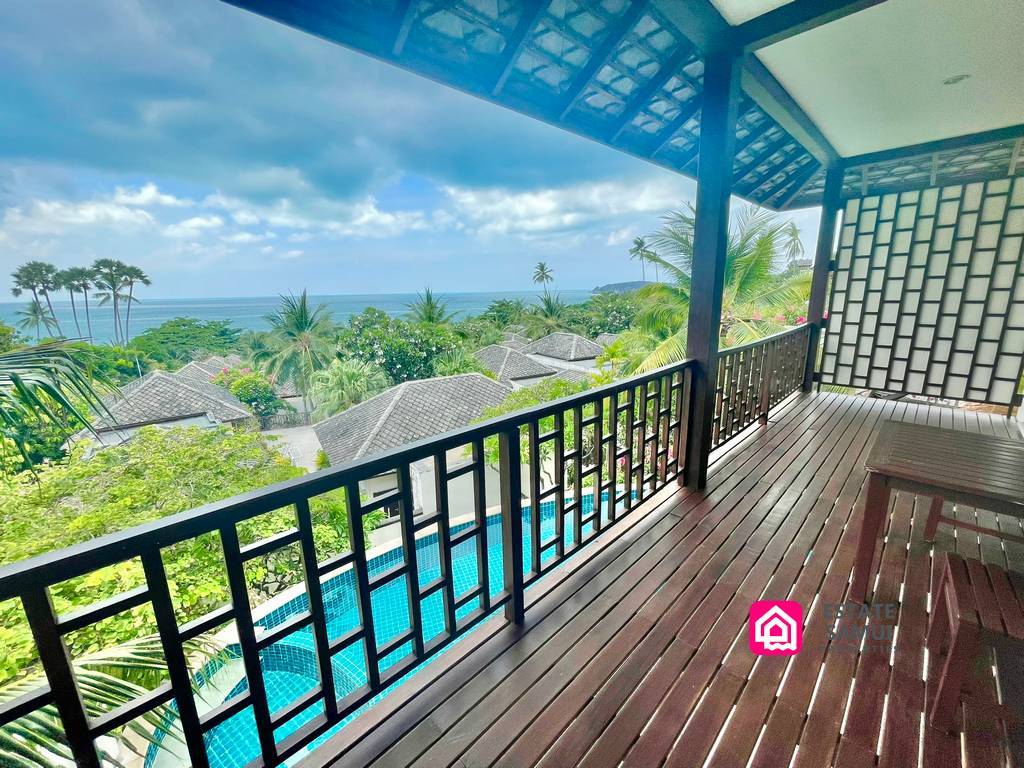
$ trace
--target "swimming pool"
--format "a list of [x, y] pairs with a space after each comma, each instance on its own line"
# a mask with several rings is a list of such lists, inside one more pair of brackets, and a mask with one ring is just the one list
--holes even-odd
[[[271, 712], [290, 704], [319, 684], [312, 628], [307, 626], [259, 652]], [[205, 737], [211, 768], [240, 768], [259, 755], [259, 742], [251, 708], [247, 708], [210, 731]], [[378, 648], [411, 628], [405, 579], [395, 579], [373, 591], [372, 597], [375, 632]], [[338, 637], [358, 626], [359, 618], [352, 572], [348, 570], [324, 582], [323, 593], [329, 637]], [[367, 683], [362, 643], [356, 643], [332, 656], [336, 698], [340, 698]], [[452, 549], [452, 572], [456, 596], [478, 586], [477, 550], [474, 536]], [[486, 528], [489, 583], [488, 588], [492, 597], [503, 590], [503, 553], [500, 514], [489, 516]], [[416, 546], [420, 586], [425, 586], [440, 576], [439, 546], [436, 533], [417, 539]], [[261, 616], [257, 610], [256, 625], [268, 631], [307, 609], [307, 598], [304, 592]], [[420, 602], [425, 643], [444, 631], [442, 592], [437, 592]], [[322, 711], [322, 703], [315, 703], [275, 730], [275, 739], [279, 742]], [[368, 560], [370, 577], [390, 569], [405, 559], [401, 545]], [[145, 761], [147, 768], [162, 768], [179, 763], [168, 750], [153, 744]], [[554, 534], [555, 502], [541, 502], [541, 541], [549, 541]], [[406, 679], [407, 674], [310, 745], [311, 750]], [[529, 563], [532, 553], [530, 522], [533, 512], [529, 506], [523, 508], [524, 563]], [[380, 660], [381, 672], [411, 653], [411, 641]], [[244, 677], [221, 697], [223, 701], [247, 689]], [[457, 613], [460, 619], [480, 607], [478, 597], [460, 608]], [[584, 517], [594, 509], [592, 493], [581, 498]], [[565, 540], [568, 547], [573, 541], [572, 525], [566, 525]], [[541, 556], [545, 562], [555, 556], [554, 546]], [[469, 522], [452, 528], [453, 535], [473, 524]], [[607, 509], [607, 494], [602, 494], [602, 515]], [[228, 648], [228, 656], [238, 657], [238, 648]], [[207, 670], [206, 680], [217, 670]], [[585, 535], [593, 528], [590, 524], [584, 528]], [[435, 656], [419, 665], [430, 664]]]

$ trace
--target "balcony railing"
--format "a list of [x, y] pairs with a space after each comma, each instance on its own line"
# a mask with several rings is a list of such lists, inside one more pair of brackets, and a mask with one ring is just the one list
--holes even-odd
[[[209, 766], [203, 735], [251, 707], [260, 753], [250, 765], [277, 766], [500, 607], [510, 623], [523, 622], [525, 588], [629, 513], [650, 494], [684, 476], [693, 362], [685, 362], [404, 447], [395, 451], [272, 486], [0, 569], [0, 600], [21, 599], [48, 684], [0, 706], [0, 727], [53, 704], [63, 723], [67, 743], [79, 767], [100, 766], [95, 740], [164, 705], [173, 705], [193, 768]], [[102, 712], [83, 701], [65, 639], [67, 634], [147, 604], [152, 607], [167, 665], [167, 682], [126, 705]], [[205, 615], [183, 621], [173, 605], [162, 550], [211, 533], [220, 538], [231, 601]], [[233, 621], [247, 686], [211, 710], [200, 715], [193, 692], [193, 679], [184, 647], [190, 641]], [[299, 610], [261, 632], [250, 602], [246, 564], [289, 547], [298, 549], [306, 587]], [[297, 699], [275, 709], [268, 698], [261, 657], [268, 647], [300, 632], [316, 660], [319, 683]], [[133, 559], [142, 562], [145, 585], [71, 614], [57, 615], [48, 588]], [[324, 493], [345, 494], [351, 551], [318, 559], [310, 500]], [[400, 515], [401, 553], [384, 567], [368, 554], [362, 523], [367, 513], [396, 504]], [[243, 543], [239, 536], [239, 522], [285, 508], [294, 512], [294, 525], [264, 540]], [[436, 512], [415, 516], [411, 466], [421, 461], [434, 462]], [[325, 588], [342, 575], [354, 597], [356, 620], [342, 628], [325, 605]], [[453, 521], [449, 513], [450, 482], [471, 474], [474, 513], [465, 522]], [[386, 588], [401, 591], [408, 619], [399, 630], [381, 614], [375, 597]], [[475, 547], [475, 584], [459, 591], [451, 558], [458, 547]], [[397, 490], [368, 501], [359, 484], [389, 472], [397, 476]], [[363, 673], [357, 680], [339, 681], [333, 661], [339, 654], [358, 657]], [[758, 370], [789, 371], [790, 345], [778, 337], [770, 343], [776, 361]], [[487, 499], [486, 474], [497, 456], [500, 499]], [[274, 733], [298, 719], [303, 723], [280, 740]], [[427, 537], [436, 554], [420, 555]], [[488, 543], [491, 527], [501, 547]]]
[[720, 447], [755, 422], [767, 420], [769, 409], [802, 387], [810, 334], [808, 325], [803, 325], [748, 344], [723, 350], [718, 357], [714, 414], [712, 429], [712, 448]]

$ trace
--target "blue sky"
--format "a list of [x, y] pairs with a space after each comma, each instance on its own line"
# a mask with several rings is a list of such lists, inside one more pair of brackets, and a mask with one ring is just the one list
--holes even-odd
[[[143, 266], [155, 282], [146, 295], [154, 297], [265, 295], [308, 288], [315, 293], [406, 292], [429, 284], [437, 290], [516, 290], [530, 287], [531, 264], [544, 259], [555, 269], [556, 285], [572, 289], [639, 277], [639, 267], [627, 259], [631, 239], [657, 229], [660, 214], [693, 198], [695, 184], [689, 179], [214, 0], [89, 0], [37, 0], [9, 5], [0, 33], [0, 245], [0, 291], [9, 292], [8, 273], [20, 262], [37, 257], [65, 266], [107, 255]], [[813, 242], [817, 211], [795, 213], [807, 244]]]

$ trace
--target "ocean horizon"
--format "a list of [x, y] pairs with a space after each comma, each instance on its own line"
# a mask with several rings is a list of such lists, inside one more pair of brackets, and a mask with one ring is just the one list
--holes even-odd
[[[132, 337], [176, 317], [191, 317], [201, 321], [228, 320], [241, 330], [265, 330], [270, 328], [264, 317], [279, 306], [280, 296], [252, 297], [146, 299], [144, 293], [139, 302], [132, 307], [129, 332]], [[310, 295], [311, 302], [327, 306], [335, 323], [343, 323], [368, 307], [375, 307], [393, 316], [400, 316], [408, 311], [408, 304], [416, 300], [417, 293]], [[492, 301], [500, 299], [520, 299], [529, 303], [536, 303], [539, 291], [493, 291], [489, 292], [435, 292], [435, 296], [447, 302], [448, 310], [460, 318], [481, 313]], [[94, 343], [112, 343], [114, 336], [111, 306], [100, 306], [90, 300], [90, 312]], [[78, 337], [70, 300], [53, 300], [54, 311], [65, 336]], [[17, 312], [27, 307], [28, 301], [0, 302], [0, 321], [16, 327], [19, 319]], [[555, 291], [566, 303], [581, 303], [594, 294], [591, 290], [573, 289]], [[82, 337], [87, 336], [84, 309], [81, 300], [76, 300]], [[18, 330], [26, 336], [34, 337], [34, 331]]]

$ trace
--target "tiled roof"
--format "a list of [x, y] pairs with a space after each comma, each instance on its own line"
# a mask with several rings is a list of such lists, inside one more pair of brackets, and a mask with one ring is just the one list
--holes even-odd
[[620, 334], [614, 333], [601, 333], [595, 339], [596, 343], [603, 347], [607, 347], [616, 341]]
[[314, 430], [332, 465], [336, 466], [355, 459], [380, 453], [399, 446], [466, 426], [483, 414], [484, 410], [502, 403], [511, 390], [508, 386], [477, 373], [405, 382], [314, 426]]
[[176, 375], [185, 378], [189, 380], [204, 383], [209, 383], [212, 378], [223, 371], [223, 367], [219, 367], [212, 365], [207, 361], [194, 361], [187, 364], [174, 373]]
[[536, 354], [567, 361], [583, 360], [595, 358], [603, 352], [603, 348], [598, 344], [579, 335], [565, 332], [554, 332], [534, 342], [522, 350], [525, 353]]
[[515, 340], [508, 340], [500, 342], [499, 346], [505, 347], [516, 351], [520, 351], [528, 346], [528, 342], [524, 342]]
[[551, 375], [555, 370], [536, 361], [524, 354], [506, 346], [490, 345], [474, 352], [475, 357], [489, 370], [497, 376], [499, 381], [505, 382]]
[[240, 401], [224, 389], [209, 382], [204, 382], [162, 371], [154, 371], [120, 389], [121, 396], [110, 396], [103, 399], [110, 414], [97, 419], [95, 426], [101, 429], [168, 421], [203, 414], [218, 422], [233, 422], [253, 418], [251, 414]]
[[558, 371], [552, 378], [559, 379], [573, 383], [588, 382], [593, 382], [594, 378], [594, 374], [590, 372], [576, 369], [565, 368]]
[[[244, 365], [243, 359], [237, 355], [229, 355], [225, 356], [212, 356], [203, 360], [190, 362], [175, 373], [196, 381], [209, 382], [212, 378], [226, 369], [238, 368]], [[300, 396], [297, 388], [292, 381], [275, 382], [272, 383], [276, 396], [283, 398]]]

